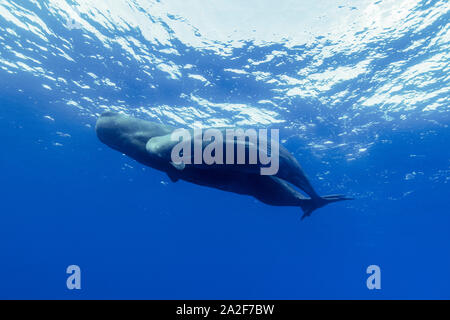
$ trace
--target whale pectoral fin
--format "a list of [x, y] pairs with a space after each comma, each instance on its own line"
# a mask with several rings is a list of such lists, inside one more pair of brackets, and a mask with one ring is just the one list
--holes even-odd
[[174, 183], [178, 181], [179, 179], [178, 175], [177, 177], [176, 174], [173, 172], [168, 172], [167, 175], [172, 182]]
[[183, 163], [178, 163], [170, 162], [171, 165], [175, 168], [180, 171], [184, 170], [185, 166], [185, 164]]

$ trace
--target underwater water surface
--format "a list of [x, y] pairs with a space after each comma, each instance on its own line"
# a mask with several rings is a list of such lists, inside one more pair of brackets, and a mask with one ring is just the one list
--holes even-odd
[[[0, 299], [392, 299], [450, 299], [450, 213], [449, 196], [450, 174], [450, 49], [449, 2], [444, 0], [269, 1], [93, 0], [0, 0], [0, 220]], [[279, 128], [283, 144], [299, 160], [319, 194], [342, 193], [356, 200], [332, 204], [316, 211], [303, 221], [300, 207], [270, 207], [251, 198], [182, 182], [172, 183], [165, 174], [146, 167], [100, 143], [94, 131], [97, 116], [108, 110], [176, 126], [232, 126]], [[67, 290], [68, 265], [80, 265], [82, 290]], [[369, 265], [379, 265], [381, 272], [381, 290], [369, 290], [366, 285]]]

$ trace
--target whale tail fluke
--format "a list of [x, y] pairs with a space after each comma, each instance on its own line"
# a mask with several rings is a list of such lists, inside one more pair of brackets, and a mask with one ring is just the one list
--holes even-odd
[[345, 195], [329, 195], [314, 199], [307, 199], [300, 202], [300, 207], [301, 207], [303, 211], [303, 215], [301, 219], [302, 220], [307, 217], [311, 215], [313, 211], [324, 206], [333, 202], [336, 202], [346, 200], [353, 200], [353, 198], [344, 196]]

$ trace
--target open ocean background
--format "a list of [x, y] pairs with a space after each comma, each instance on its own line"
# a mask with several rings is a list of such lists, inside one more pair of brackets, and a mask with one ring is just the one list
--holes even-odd
[[[0, 299], [24, 298], [91, 299], [315, 299], [352, 298], [385, 299], [450, 298], [450, 103], [449, 1], [385, 0], [334, 1], [140, 0], [41, 0], [0, 0]], [[100, 143], [95, 134], [95, 120], [105, 110], [119, 111], [141, 118], [185, 127], [197, 121], [207, 126], [242, 126], [279, 128], [284, 145], [296, 156], [320, 194], [340, 193], [355, 197], [355, 201], [331, 204], [301, 222], [301, 208], [271, 207], [250, 198], [181, 182], [171, 183], [165, 174], [143, 166]], [[82, 269], [82, 291], [66, 289], [66, 268], [73, 263]], [[381, 266], [381, 290], [366, 289], [366, 268], [372, 264]]]

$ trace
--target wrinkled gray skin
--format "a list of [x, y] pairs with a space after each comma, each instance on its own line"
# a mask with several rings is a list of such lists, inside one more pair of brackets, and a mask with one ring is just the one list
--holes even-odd
[[[261, 175], [257, 173], [240, 172], [233, 170], [211, 170], [187, 165], [183, 170], [178, 170], [166, 159], [147, 150], [146, 145], [151, 138], [169, 135], [176, 128], [142, 120], [111, 112], [106, 112], [97, 120], [96, 131], [98, 138], [105, 144], [145, 165], [166, 173], [174, 183], [180, 179], [196, 184], [244, 195], [250, 195], [267, 204], [277, 206], [300, 206], [304, 212], [304, 217], [310, 215], [312, 211], [329, 203], [349, 199], [338, 195], [319, 197], [314, 191], [312, 199], [307, 198], [297, 191], [286, 182], [278, 177]], [[280, 169], [283, 164], [280, 160]]]

